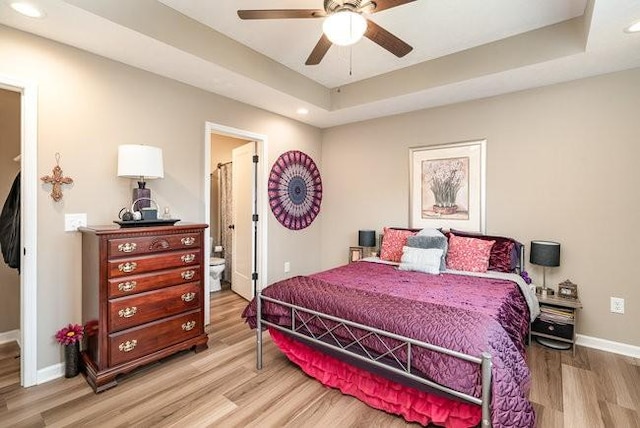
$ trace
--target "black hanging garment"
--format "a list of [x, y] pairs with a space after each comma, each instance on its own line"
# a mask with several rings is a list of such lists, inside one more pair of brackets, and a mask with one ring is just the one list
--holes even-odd
[[18, 269], [20, 271], [20, 181], [20, 172], [16, 177], [0, 214], [0, 245], [5, 263], [7, 263], [9, 267]]

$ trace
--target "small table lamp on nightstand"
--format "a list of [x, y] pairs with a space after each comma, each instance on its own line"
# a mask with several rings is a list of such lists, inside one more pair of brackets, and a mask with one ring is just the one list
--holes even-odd
[[358, 237], [359, 237], [358, 241], [358, 245], [364, 248], [365, 252], [364, 256], [367, 257], [371, 256], [372, 248], [376, 247], [376, 235], [375, 230], [359, 230]]
[[560, 265], [560, 244], [556, 242], [536, 240], [531, 241], [530, 250], [530, 263], [543, 266], [543, 283], [542, 287], [537, 287], [535, 292], [545, 297], [548, 295], [553, 295], [554, 291], [551, 289], [546, 287], [546, 267], [556, 267]]

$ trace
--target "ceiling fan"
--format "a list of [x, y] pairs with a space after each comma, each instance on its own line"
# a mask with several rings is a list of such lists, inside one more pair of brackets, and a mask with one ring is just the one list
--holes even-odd
[[323, 25], [323, 33], [320, 39], [305, 62], [306, 65], [316, 65], [320, 63], [332, 44], [349, 45], [354, 43], [364, 36], [398, 57], [402, 57], [409, 53], [413, 48], [405, 42], [370, 20], [366, 19], [364, 15], [376, 13], [388, 9], [410, 3], [417, 0], [324, 0], [324, 9], [284, 9], [262, 10], [238, 10], [238, 15], [242, 20], [265, 19], [290, 19], [325, 18]]

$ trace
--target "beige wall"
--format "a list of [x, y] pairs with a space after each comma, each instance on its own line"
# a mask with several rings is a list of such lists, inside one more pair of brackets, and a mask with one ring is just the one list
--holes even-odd
[[[16, 92], [0, 89], [0, 211], [4, 204], [17, 174], [20, 170], [20, 163], [13, 160], [21, 152], [20, 129], [20, 94]], [[0, 254], [0, 333], [20, 329], [20, 278], [17, 270], [9, 267]]]
[[[326, 130], [323, 137], [322, 160], [325, 189], [322, 247], [322, 267], [326, 268], [344, 263], [348, 247], [357, 243], [357, 230], [365, 228], [380, 229], [384, 226], [406, 226], [408, 222], [408, 148], [487, 138], [487, 229], [489, 233], [513, 236], [528, 246], [531, 239], [552, 239], [562, 243], [561, 267], [549, 269], [548, 283], [555, 284], [566, 279], [577, 283], [584, 308], [580, 314], [579, 333], [640, 346], [640, 335], [634, 326], [640, 325], [640, 282], [634, 269], [640, 246], [640, 229], [636, 225], [640, 211], [640, 169], [638, 165], [640, 154], [638, 115], [640, 108], [640, 68], [618, 73], [476, 101], [389, 117]], [[625, 316], [609, 313], [609, 296], [623, 297], [626, 304]], [[541, 281], [542, 269], [529, 265], [527, 269], [535, 280]]]
[[[152, 143], [164, 150], [165, 178], [148, 183], [160, 207], [169, 206], [173, 216], [188, 221], [205, 222], [203, 197], [205, 180], [203, 143], [204, 123], [208, 121], [268, 136], [269, 150], [266, 161], [270, 166], [282, 152], [292, 149], [305, 151], [319, 161], [321, 157], [321, 132], [315, 128], [146, 72], [35, 36], [0, 26], [0, 74], [38, 82], [38, 175], [50, 174], [55, 162], [55, 152], [61, 153], [60, 165], [65, 175], [74, 178], [74, 185], [65, 187], [63, 199], [56, 204], [49, 196], [50, 186], [39, 184], [38, 203], [38, 286], [38, 369], [61, 362], [61, 351], [53, 336], [56, 330], [67, 323], [80, 321], [81, 240], [78, 232], [63, 232], [64, 213], [87, 213], [90, 224], [111, 224], [120, 209], [130, 203], [131, 181], [116, 177], [117, 145], [128, 143]], [[269, 281], [283, 277], [282, 262], [290, 261], [293, 275], [319, 270], [320, 262], [320, 221], [303, 231], [292, 233], [281, 227], [273, 217], [268, 217], [269, 250]]]

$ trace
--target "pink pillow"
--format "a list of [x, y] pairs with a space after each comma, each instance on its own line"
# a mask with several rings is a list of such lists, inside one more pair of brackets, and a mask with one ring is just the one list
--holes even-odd
[[403, 247], [407, 245], [407, 238], [416, 234], [418, 232], [407, 230], [387, 228], [383, 228], [383, 233], [382, 244], [380, 254], [380, 259], [400, 263], [403, 251]]
[[495, 241], [490, 241], [479, 239], [464, 237], [458, 237], [451, 233], [449, 240], [449, 246], [446, 259], [448, 269], [476, 272], [486, 272], [488, 268], [489, 264], [491, 249]]

